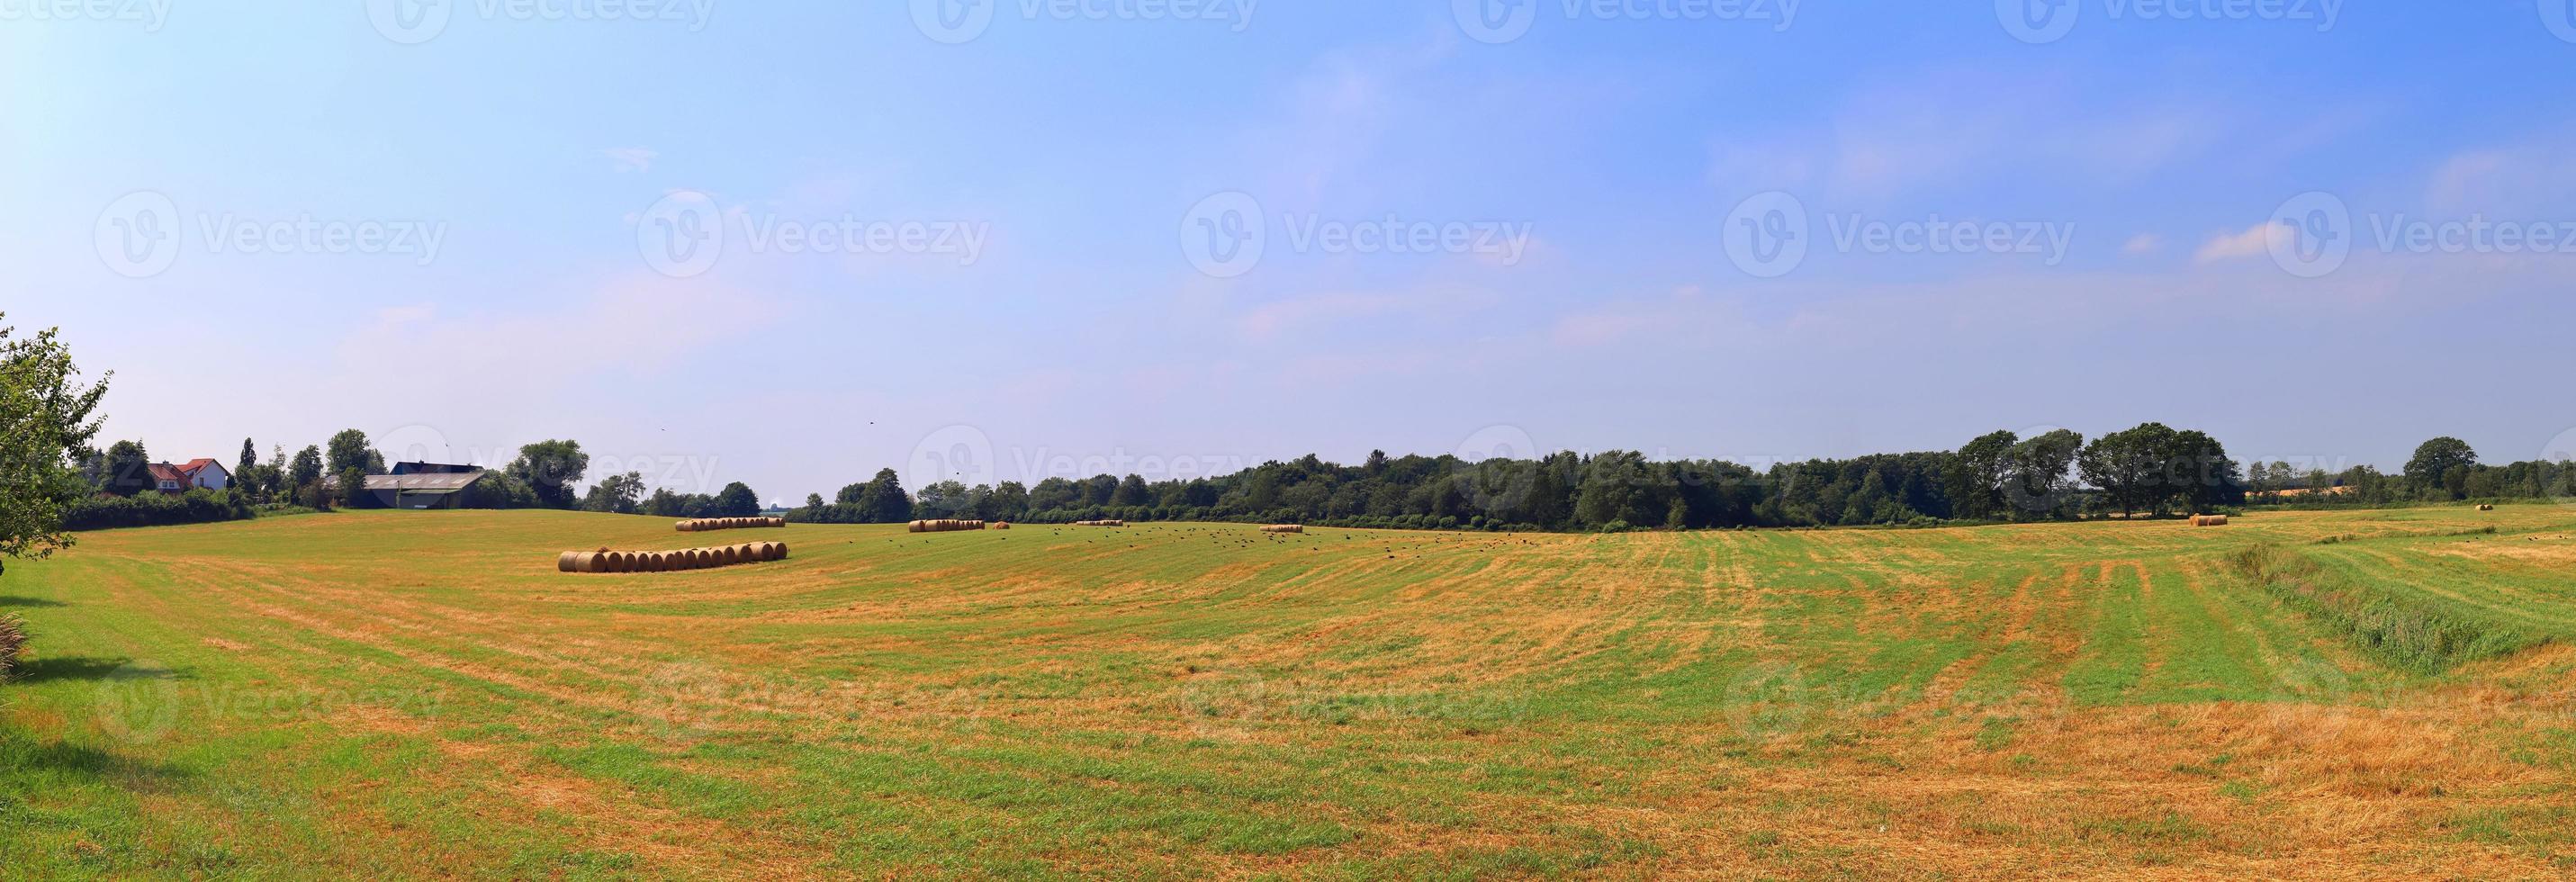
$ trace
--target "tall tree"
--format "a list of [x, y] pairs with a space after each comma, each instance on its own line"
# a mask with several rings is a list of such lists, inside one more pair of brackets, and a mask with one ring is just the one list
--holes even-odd
[[857, 505], [862, 523], [899, 523], [912, 520], [912, 502], [901, 486], [899, 476], [891, 467], [880, 470], [862, 489]]
[[245, 438], [240, 450], [234, 471], [234, 475], [237, 480], [252, 473], [258, 465], [258, 459], [255, 447], [251, 438]]
[[[2428, 440], [2418, 447], [2404, 469], [2405, 476], [2421, 488], [2440, 488], [2447, 493], [2453, 492], [2446, 484], [2453, 469], [2474, 467], [2477, 463], [2477, 454], [2466, 442], [2454, 437], [2443, 436]], [[2460, 483], [2465, 483], [2465, 475]]]
[[2081, 434], [2070, 430], [2058, 429], [2019, 442], [2012, 451], [2011, 474], [2007, 482], [2009, 501], [2015, 510], [2028, 517], [2057, 517], [2066, 512], [2073, 490], [2072, 471], [2085, 439]]
[[2126, 430], [2107, 434], [2085, 447], [2077, 459], [2078, 468], [2085, 480], [2103, 491], [2105, 499], [2126, 517], [2142, 509], [2157, 511], [2170, 487], [2163, 485], [2164, 457], [2172, 447], [2173, 430], [2160, 423], [2151, 422]]
[[644, 483], [639, 472], [631, 471], [626, 473], [607, 476], [595, 484], [585, 496], [582, 507], [587, 511], [622, 514], [633, 514], [639, 512], [644, 494]]
[[289, 480], [299, 491], [318, 482], [324, 470], [324, 459], [320, 448], [315, 445], [309, 445], [294, 456], [289, 468]]
[[[371, 462], [369, 440], [363, 431], [355, 429], [345, 429], [329, 438], [326, 450], [326, 467], [329, 472], [336, 475], [351, 469], [366, 470]], [[381, 455], [373, 456], [374, 461], [381, 462]]]
[[730, 482], [716, 494], [714, 502], [716, 517], [749, 517], [759, 514], [762, 508], [756, 493], [743, 482]]
[[2006, 480], [2012, 470], [2014, 449], [2019, 437], [2012, 431], [1997, 431], [1971, 440], [1953, 455], [1953, 463], [1945, 472], [1950, 497], [1957, 517], [1980, 520], [1997, 518], [2006, 513]]
[[556, 508], [572, 508], [577, 501], [574, 490], [586, 474], [590, 459], [576, 441], [552, 439], [522, 446], [518, 457], [503, 469], [506, 474], [529, 486], [545, 506]]
[[131, 495], [156, 488], [150, 473], [150, 456], [141, 442], [121, 440], [111, 444], [104, 455], [100, 469], [100, 489], [119, 495]]
[[100, 425], [93, 415], [113, 374], [85, 386], [67, 348], [50, 328], [31, 338], [12, 339], [13, 328], [0, 323], [0, 569], [8, 558], [40, 558], [75, 541], [61, 525], [65, 510], [89, 490], [74, 463], [86, 455]]
[[959, 481], [951, 479], [927, 484], [915, 493], [914, 512], [916, 516], [927, 518], [950, 518], [964, 515], [970, 501], [968, 487]]
[[2243, 480], [2238, 464], [2228, 457], [2221, 442], [2195, 429], [2175, 433], [2166, 440], [2165, 470], [2168, 498], [2183, 507], [2186, 513], [2209, 512], [2220, 506], [2242, 503], [2244, 494]]
[[1150, 504], [1153, 500], [1150, 492], [1141, 476], [1131, 473], [1121, 480], [1111, 494], [1107, 504], [1118, 506], [1138, 506]]

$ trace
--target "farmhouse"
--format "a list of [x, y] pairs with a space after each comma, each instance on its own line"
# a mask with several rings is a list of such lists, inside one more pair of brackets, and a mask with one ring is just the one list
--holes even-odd
[[192, 489], [223, 490], [229, 485], [229, 472], [214, 459], [198, 458], [181, 465], [158, 463], [148, 465], [151, 489], [166, 493], [177, 493]]

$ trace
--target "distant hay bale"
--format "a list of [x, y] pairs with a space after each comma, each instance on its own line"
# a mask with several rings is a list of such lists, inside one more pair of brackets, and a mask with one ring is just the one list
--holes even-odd
[[558, 572], [579, 572], [574, 566], [581, 552], [571, 551], [559, 553], [558, 562]]
[[2481, 504], [2476, 507], [2477, 512], [2478, 511], [2484, 512], [2496, 510], [2496, 506], [2492, 504]]
[[2220, 526], [2226, 526], [2229, 522], [2229, 516], [2222, 514], [2214, 514], [2210, 515], [2195, 515], [2192, 519], [2192, 525], [2197, 527]]
[[999, 530], [1007, 530], [1012, 528], [1012, 523], [1005, 521], [999, 521], [992, 524], [988, 529]]
[[784, 560], [788, 558], [789, 554], [789, 548], [786, 542], [774, 542], [775, 552], [775, 556], [772, 560]]
[[1303, 534], [1303, 525], [1268, 525], [1260, 528], [1261, 532], [1285, 534]]
[[907, 524], [907, 531], [911, 533], [921, 533], [927, 530], [928, 522], [925, 520], [913, 520]]
[[675, 530], [682, 532], [694, 532], [696, 528], [694, 521], [688, 520], [681, 520], [674, 523]]

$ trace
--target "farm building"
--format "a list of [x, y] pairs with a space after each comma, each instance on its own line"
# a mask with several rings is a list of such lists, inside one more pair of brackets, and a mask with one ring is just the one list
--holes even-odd
[[373, 504], [387, 508], [410, 509], [450, 509], [463, 507], [470, 502], [472, 485], [486, 474], [486, 470], [470, 465], [456, 465], [419, 462], [402, 462], [394, 465], [391, 474], [367, 476], [363, 488], [372, 498]]

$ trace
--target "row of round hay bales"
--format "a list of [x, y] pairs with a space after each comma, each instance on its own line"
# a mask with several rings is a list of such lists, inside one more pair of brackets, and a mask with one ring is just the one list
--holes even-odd
[[681, 532], [697, 532], [745, 528], [770, 528], [787, 526], [784, 517], [726, 517], [722, 518], [705, 518], [681, 520], [675, 523], [675, 529]]
[[738, 564], [782, 560], [788, 556], [788, 546], [782, 542], [756, 542], [736, 545], [671, 551], [652, 551], [630, 552], [601, 548], [594, 551], [566, 551], [558, 556], [558, 571], [578, 573], [628, 573], [677, 571], [712, 568]]
[[1302, 525], [1284, 525], [1271, 525], [1260, 527], [1261, 532], [1270, 533], [1301, 534], [1305, 531]]
[[1075, 526], [1100, 527], [1126, 527], [1125, 521], [1113, 519], [1111, 520], [1098, 520], [1076, 521], [1071, 524]]
[[2207, 515], [2194, 515], [2191, 519], [2191, 524], [2196, 527], [2219, 526], [2226, 526], [2229, 522], [2229, 516], [2222, 514], [2211, 514]]
[[982, 530], [986, 529], [986, 522], [979, 520], [933, 519], [931, 520], [915, 520], [908, 523], [908, 531], [913, 533]]

